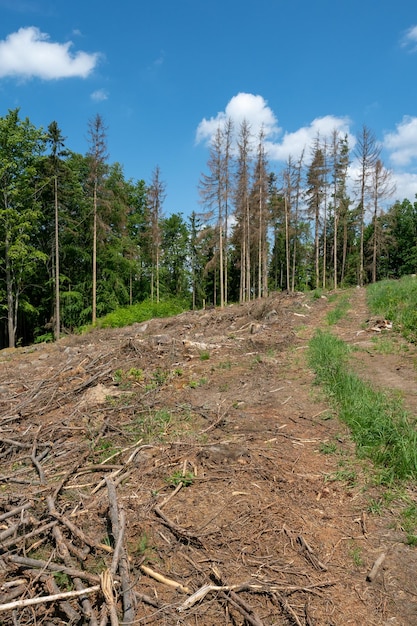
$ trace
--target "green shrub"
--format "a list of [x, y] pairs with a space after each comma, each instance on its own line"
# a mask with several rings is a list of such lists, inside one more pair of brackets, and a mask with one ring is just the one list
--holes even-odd
[[109, 327], [114, 328], [122, 327], [145, 321], [150, 319], [157, 318], [169, 317], [177, 315], [182, 312], [189, 309], [189, 306], [181, 300], [177, 299], [168, 299], [157, 303], [149, 299], [140, 303], [130, 306], [118, 309], [97, 320], [96, 327], [101, 328], [105, 328]]

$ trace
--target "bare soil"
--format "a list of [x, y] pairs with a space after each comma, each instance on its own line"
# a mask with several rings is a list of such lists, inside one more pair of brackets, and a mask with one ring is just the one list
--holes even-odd
[[[383, 500], [384, 489], [374, 482], [371, 464], [358, 460], [349, 433], [320, 392], [306, 363], [306, 347], [317, 328], [329, 328], [326, 315], [335, 305], [331, 298], [312, 299], [302, 294], [279, 294], [260, 301], [208, 311], [188, 312], [170, 319], [154, 320], [119, 330], [96, 330], [83, 336], [67, 336], [55, 344], [0, 351], [0, 624], [113, 624], [122, 623], [203, 626], [233, 625], [364, 626], [417, 624], [416, 548], [407, 545], [400, 514], [404, 502]], [[377, 387], [397, 394], [411, 413], [417, 412], [416, 350], [392, 330], [373, 331], [362, 288], [351, 291], [349, 313], [330, 330], [357, 348], [354, 364], [358, 373]], [[88, 587], [85, 598], [45, 600], [33, 605], [7, 608], [6, 604]], [[403, 491], [412, 503], [417, 501], [413, 484]], [[379, 556], [383, 560], [374, 577], [370, 573]]]

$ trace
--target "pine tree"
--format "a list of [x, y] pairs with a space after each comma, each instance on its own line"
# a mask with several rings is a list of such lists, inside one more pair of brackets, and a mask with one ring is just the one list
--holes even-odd
[[38, 265], [46, 260], [46, 256], [34, 244], [34, 236], [40, 225], [41, 214], [36, 191], [37, 165], [44, 148], [44, 132], [36, 127], [26, 118], [23, 122], [19, 117], [19, 109], [9, 111], [6, 117], [0, 119], [0, 231], [2, 235], [0, 242], [0, 278], [5, 286], [6, 298], [8, 341], [10, 347], [15, 347], [19, 308], [24, 289], [35, 276]]
[[54, 211], [55, 251], [55, 312], [54, 316], [55, 324], [55, 340], [59, 340], [60, 334], [60, 257], [59, 234], [59, 199], [58, 195], [59, 185], [59, 179], [61, 168], [61, 158], [68, 156], [68, 152], [65, 148], [65, 139], [56, 121], [49, 123], [46, 139], [51, 149], [50, 156], [50, 160], [53, 174], [54, 192]]
[[151, 287], [151, 299], [156, 298], [157, 303], [160, 299], [160, 275], [161, 236], [160, 223], [163, 217], [162, 209], [166, 194], [165, 195], [166, 185], [162, 180], [159, 165], [153, 171], [150, 184], [147, 190], [147, 205], [149, 220], [148, 226], [152, 249]]
[[325, 190], [325, 156], [318, 137], [314, 143], [313, 150], [312, 161], [308, 169], [307, 176], [307, 186], [306, 194], [309, 213], [314, 222], [314, 256], [315, 278], [315, 288], [319, 287], [320, 283], [320, 248], [319, 243], [321, 219], [321, 212]]
[[370, 183], [370, 178], [377, 161], [378, 161], [381, 149], [376, 140], [374, 133], [367, 127], [363, 126], [357, 138], [357, 143], [355, 147], [355, 152], [359, 165], [359, 172], [357, 180], [357, 184], [359, 188], [359, 204], [358, 206], [359, 212], [360, 244], [359, 255], [358, 281], [359, 286], [363, 286], [364, 282], [364, 239], [365, 217], [369, 197]]
[[100, 114], [96, 114], [94, 118], [89, 121], [88, 129], [89, 139], [89, 149], [88, 154], [90, 169], [90, 181], [92, 192], [93, 216], [93, 240], [92, 263], [92, 323], [96, 323], [97, 309], [97, 234], [99, 219], [98, 211], [102, 197], [101, 196], [104, 185], [104, 179], [106, 171], [107, 151], [107, 129]]
[[235, 197], [236, 224], [234, 233], [237, 238], [236, 244], [240, 251], [240, 281], [239, 298], [240, 302], [249, 301], [251, 298], [251, 225], [250, 196], [252, 153], [250, 125], [247, 120], [243, 120], [238, 133], [237, 142], [237, 150], [238, 148], [236, 179]]

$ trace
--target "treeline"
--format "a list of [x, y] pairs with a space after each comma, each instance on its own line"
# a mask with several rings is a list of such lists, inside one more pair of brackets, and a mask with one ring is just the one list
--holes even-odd
[[[378, 145], [370, 130], [364, 127], [351, 156], [347, 139], [334, 132], [330, 139], [317, 138], [309, 153], [289, 159], [280, 173], [269, 168], [264, 133], [254, 138], [246, 121], [236, 130], [230, 120], [218, 129], [209, 150], [207, 172], [200, 179], [201, 204], [186, 220], [181, 213], [165, 214], [166, 186], [157, 165], [149, 181], [125, 179], [122, 164], [109, 162], [105, 122], [98, 114], [88, 123], [88, 150], [84, 156], [70, 150], [56, 121], [44, 129], [36, 127], [16, 109], [0, 119], [0, 347], [56, 338], [120, 307], [150, 299], [157, 302], [170, 296], [199, 309], [205, 303], [223, 306], [230, 301], [246, 301], [279, 289], [298, 290], [361, 284], [416, 271], [417, 203], [398, 202], [383, 210], [393, 191], [389, 172], [380, 161]], [[349, 163], [354, 155], [360, 166], [355, 182], [348, 178]]]

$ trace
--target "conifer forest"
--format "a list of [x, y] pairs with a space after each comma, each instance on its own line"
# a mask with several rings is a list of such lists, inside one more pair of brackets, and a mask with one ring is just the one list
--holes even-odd
[[273, 291], [299, 291], [363, 285], [416, 272], [417, 260], [417, 202], [397, 198], [391, 174], [382, 161], [379, 144], [371, 129], [363, 125], [352, 150], [346, 137], [334, 131], [330, 137], [319, 137], [299, 155], [288, 158], [278, 171], [269, 165], [266, 141], [262, 131], [255, 137], [246, 121], [236, 128], [229, 119], [218, 129], [210, 145], [206, 167], [197, 182], [201, 202], [190, 215], [170, 212], [166, 201], [170, 194], [159, 166], [155, 164], [150, 180], [125, 178], [122, 163], [112, 162], [107, 147], [107, 129], [103, 118], [98, 114], [87, 123], [87, 154], [74, 153], [55, 120], [46, 129], [37, 127], [16, 108], [0, 118], [0, 348], [58, 339], [60, 335], [92, 323], [109, 312], [149, 299], [156, 302], [172, 299], [191, 309], [211, 305], [219, 306], [264, 297]]

